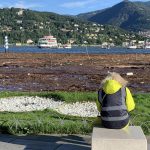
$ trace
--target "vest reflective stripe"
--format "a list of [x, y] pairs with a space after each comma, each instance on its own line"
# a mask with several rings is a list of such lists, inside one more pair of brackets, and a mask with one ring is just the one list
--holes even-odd
[[127, 114], [125, 116], [117, 117], [101, 117], [102, 120], [107, 121], [121, 121], [126, 119], [130, 116]]
[[122, 106], [114, 106], [106, 107], [102, 107], [102, 111], [107, 111], [120, 110], [126, 110], [126, 106], [124, 105], [120, 105]]

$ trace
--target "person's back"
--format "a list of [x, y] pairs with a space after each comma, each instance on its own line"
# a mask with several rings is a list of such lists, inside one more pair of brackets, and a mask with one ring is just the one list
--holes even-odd
[[101, 121], [103, 126], [107, 128], [115, 129], [119, 129], [123, 128], [129, 124], [129, 116], [128, 112], [134, 109], [135, 107], [134, 101], [130, 92], [128, 88], [126, 87], [127, 81], [122, 78], [119, 74], [115, 73], [111, 73], [103, 80], [102, 84], [102, 88], [98, 93], [98, 99], [97, 104], [99, 112], [100, 110], [101, 116]]

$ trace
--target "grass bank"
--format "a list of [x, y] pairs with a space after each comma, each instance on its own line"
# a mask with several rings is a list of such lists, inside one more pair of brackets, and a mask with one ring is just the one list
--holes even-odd
[[141, 126], [144, 131], [144, 132], [146, 135], [150, 135], [150, 94], [136, 94], [135, 96], [134, 94], [134, 98], [136, 105], [136, 109], [130, 113], [131, 115], [131, 120], [132, 118], [131, 123], [134, 125]]
[[[93, 123], [95, 119], [96, 118], [91, 118], [77, 117], [65, 115], [60, 114], [54, 111], [46, 109], [47, 110], [42, 111], [38, 111], [30, 112], [19, 113], [1, 112], [0, 115], [0, 131], [4, 133], [17, 134], [33, 134], [46, 133], [79, 134], [86, 134], [91, 133], [93, 127]], [[36, 96], [49, 98], [53, 98], [56, 100], [66, 101], [64, 102], [69, 103], [80, 101], [80, 102], [87, 101], [95, 101], [97, 98], [97, 93], [93, 92], [40, 92], [36, 93], [20, 92], [1, 92], [0, 94], [0, 98], [16, 96]], [[136, 109], [132, 112], [130, 113], [131, 117], [131, 123], [134, 125], [138, 125], [142, 127], [146, 135], [150, 135], [150, 109], [149, 111], [150, 105], [150, 94], [135, 94], [134, 97], [136, 105]]]
[[95, 101], [97, 98], [97, 93], [95, 92], [64, 92], [66, 91], [62, 92], [58, 91], [60, 92], [0, 92], [0, 98], [12, 97], [17, 96], [36, 96], [48, 98], [54, 98], [56, 100], [65, 101], [67, 103], [77, 102], [81, 101], [79, 102], [90, 101]]
[[84, 118], [71, 116], [63, 115], [51, 110], [47, 110], [47, 109], [43, 111], [28, 112], [24, 113], [12, 113], [4, 112], [0, 114], [0, 129], [2, 133], [15, 134], [41, 134], [45, 133], [46, 134], [50, 133], [59, 134], [86, 134], [92, 131], [92, 125], [94, 118]]

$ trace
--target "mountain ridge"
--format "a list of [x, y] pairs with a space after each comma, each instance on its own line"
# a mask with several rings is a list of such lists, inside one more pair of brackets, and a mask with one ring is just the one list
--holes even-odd
[[102, 10], [95, 11], [95, 13], [94, 15], [90, 15], [94, 12], [89, 12], [81, 15], [80, 13], [78, 16], [79, 18], [83, 19], [82, 17], [83, 15], [86, 20], [86, 16], [92, 16], [87, 18], [88, 21], [94, 22], [102, 24], [108, 24], [120, 27], [126, 30], [131, 31], [135, 31], [148, 30], [150, 29], [150, 1], [146, 2], [137, 2], [123, 1], [109, 8]]

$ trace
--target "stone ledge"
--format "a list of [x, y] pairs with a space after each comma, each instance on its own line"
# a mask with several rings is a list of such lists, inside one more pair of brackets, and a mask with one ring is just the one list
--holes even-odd
[[110, 129], [94, 127], [93, 129], [92, 138], [92, 150], [147, 150], [147, 141], [145, 136], [141, 128], [142, 127], [136, 126], [131, 126], [126, 129], [127, 130], [119, 129]]

